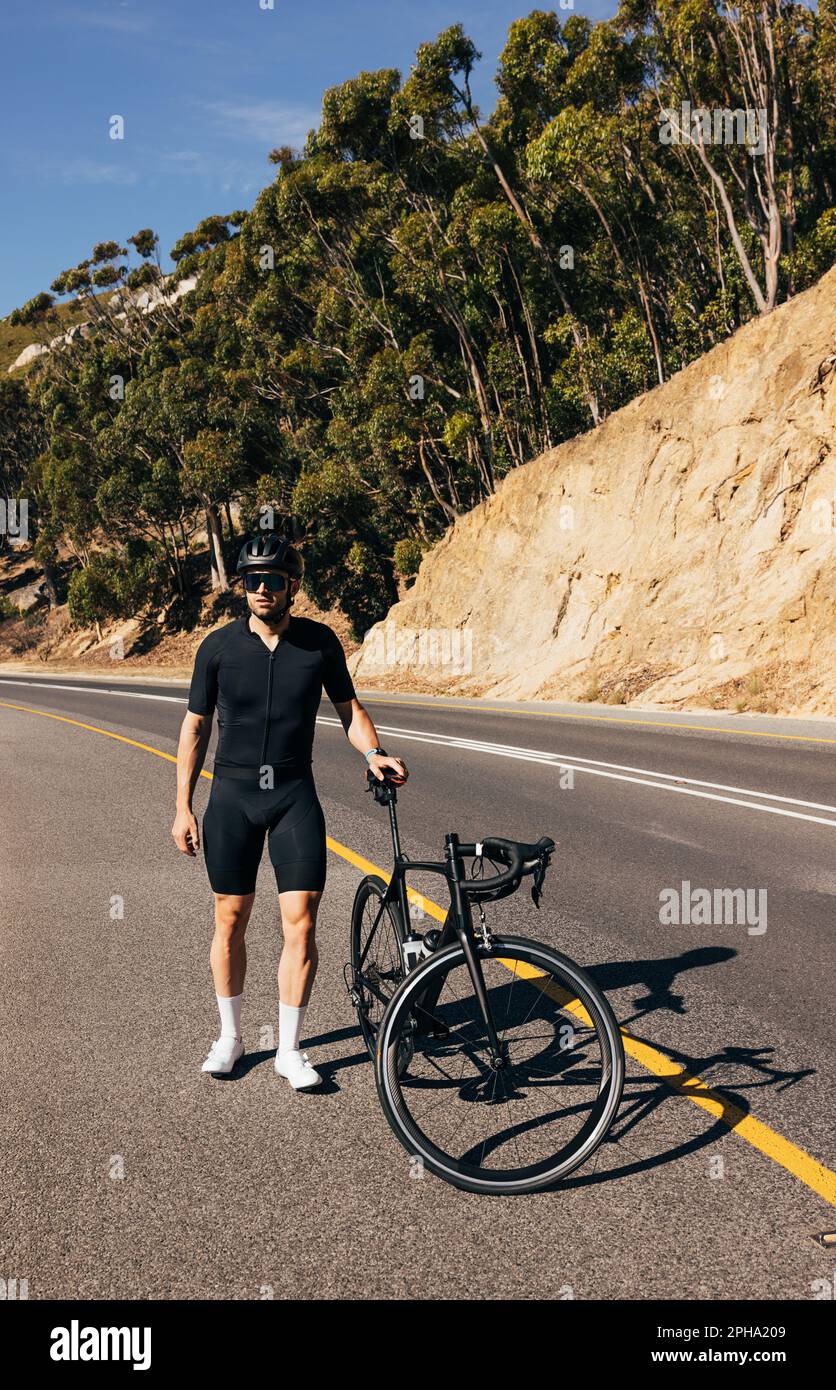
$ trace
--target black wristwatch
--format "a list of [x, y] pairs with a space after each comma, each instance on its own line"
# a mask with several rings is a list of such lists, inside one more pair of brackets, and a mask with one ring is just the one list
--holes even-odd
[[386, 752], [387, 751], [379, 747], [374, 747], [366, 752], [365, 756], [367, 763], [370, 756], [374, 755], [387, 756]]

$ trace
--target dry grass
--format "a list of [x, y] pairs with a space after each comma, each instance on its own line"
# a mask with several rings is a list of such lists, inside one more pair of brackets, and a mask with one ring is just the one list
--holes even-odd
[[[25, 348], [31, 344], [40, 342], [47, 343], [53, 338], [90, 318], [89, 306], [79, 304], [74, 300], [54, 306], [45, 322], [35, 325], [13, 327], [7, 318], [0, 320], [0, 371], [5, 373]], [[102, 302], [110, 298], [112, 290], [101, 296]]]
[[809, 673], [787, 662], [775, 662], [751, 672], [747, 676], [734, 679], [710, 688], [697, 700], [690, 702], [697, 705], [703, 704], [716, 710], [733, 710], [738, 713], [783, 714], [806, 704], [812, 693], [809, 686]]

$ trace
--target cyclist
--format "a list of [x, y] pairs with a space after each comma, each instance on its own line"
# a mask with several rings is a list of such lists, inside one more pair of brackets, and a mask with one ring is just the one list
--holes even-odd
[[314, 1088], [323, 1080], [300, 1050], [300, 1035], [318, 964], [314, 927], [326, 877], [325, 824], [312, 775], [311, 760], [316, 714], [324, 686], [352, 745], [362, 753], [378, 780], [386, 767], [400, 782], [409, 776], [404, 763], [380, 748], [373, 722], [357, 698], [339, 639], [327, 625], [289, 613], [303, 574], [302, 554], [287, 540], [271, 532], [251, 538], [241, 549], [237, 569], [243, 577], [249, 613], [209, 634], [198, 649], [178, 747], [176, 816], [171, 833], [180, 851], [194, 858], [201, 844], [191, 799], [209, 744], [213, 714], [217, 708], [219, 731], [212, 787], [203, 822], [204, 857], [215, 901], [215, 931], [209, 956], [222, 1028], [202, 1067], [213, 1074], [229, 1074], [244, 1051], [241, 1012], [246, 967], [245, 932], [253, 906], [258, 869], [265, 837], [276, 877], [284, 942], [279, 964], [279, 1040], [274, 1069], [299, 1091]]

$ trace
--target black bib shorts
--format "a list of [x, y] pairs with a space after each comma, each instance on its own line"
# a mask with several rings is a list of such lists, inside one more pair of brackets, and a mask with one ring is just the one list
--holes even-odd
[[222, 769], [216, 769], [209, 802], [203, 821], [204, 858], [214, 893], [244, 895], [254, 892], [265, 837], [279, 892], [298, 890], [323, 891], [326, 877], [326, 837], [324, 817], [312, 775], [277, 777], [273, 789], [262, 788], [256, 778], [243, 781], [222, 776]]

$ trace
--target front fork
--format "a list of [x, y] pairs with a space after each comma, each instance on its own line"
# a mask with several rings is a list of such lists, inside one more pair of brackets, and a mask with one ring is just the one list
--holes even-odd
[[[486, 1030], [490, 1051], [489, 1065], [495, 1070], [500, 1070], [507, 1065], [507, 1050], [500, 1041], [494, 1023], [488, 1000], [482, 965], [478, 955], [477, 940], [473, 929], [471, 907], [461, 890], [456, 836], [448, 834], [448, 860], [451, 866], [452, 900], [436, 949], [440, 950], [458, 937], [473, 986], [480, 1014]], [[443, 980], [430, 986], [416, 999], [416, 1017], [420, 1031], [437, 1032], [437, 1023], [434, 1019]]]

